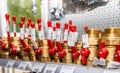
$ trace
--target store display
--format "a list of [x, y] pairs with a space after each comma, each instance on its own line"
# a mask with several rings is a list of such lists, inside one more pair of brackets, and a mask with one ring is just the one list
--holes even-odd
[[[53, 27], [52, 25], [52, 21], [49, 20], [47, 23], [48, 27], [47, 35], [46, 33], [47, 38], [43, 37], [43, 28], [42, 21], [39, 17], [38, 19], [36, 25], [37, 23], [38, 34], [38, 38], [36, 38], [35, 34], [35, 26], [37, 26], [33, 23], [31, 18], [28, 18], [28, 20], [26, 28], [25, 27], [25, 17], [23, 16], [21, 17], [20, 28], [20, 38], [16, 33], [16, 18], [14, 15], [12, 18], [13, 20], [14, 36], [11, 36], [10, 33], [9, 27], [10, 29], [9, 14], [6, 14], [6, 21], [8, 25], [7, 26], [8, 30], [7, 31], [7, 37], [1, 37], [0, 40], [0, 50], [1, 58], [6, 58], [6, 59], [10, 58], [16, 60], [20, 59], [23, 60], [35, 61], [46, 62], [52, 62], [71, 63], [84, 65], [91, 66], [99, 66], [110, 67], [115, 63], [111, 62], [113, 63], [110, 62], [113, 61], [119, 62], [119, 56], [120, 38], [119, 34], [120, 28], [110, 27], [112, 28], [105, 28], [103, 32], [100, 32], [100, 30], [96, 28], [90, 28], [90, 30], [87, 26], [84, 28], [85, 34], [82, 35], [82, 41], [81, 41], [77, 39], [78, 37], [77, 27], [76, 26], [72, 24], [72, 20], [69, 20], [69, 24], [67, 23], [64, 24], [64, 29], [62, 34], [61, 25], [61, 23], [60, 22], [56, 22], [56, 26]], [[19, 65], [22, 66], [22, 64], [24, 68], [23, 62]], [[62, 35], [63, 34], [63, 37], [61, 37]]]

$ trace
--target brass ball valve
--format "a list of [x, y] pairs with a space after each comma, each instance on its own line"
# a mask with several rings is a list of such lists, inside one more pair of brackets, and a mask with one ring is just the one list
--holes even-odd
[[82, 64], [86, 64], [87, 58], [89, 56], [90, 52], [88, 48], [84, 48], [82, 49], [81, 49], [80, 54], [82, 57], [82, 61], [81, 59]]
[[108, 56], [108, 51], [105, 47], [105, 42], [101, 41], [103, 42], [100, 42], [100, 49], [98, 51], [98, 57], [101, 58], [106, 58], [107, 54]]
[[[56, 53], [57, 50], [56, 47], [54, 47], [51, 38], [48, 37], [48, 46], [49, 46], [49, 53], [50, 55], [54, 55]], [[49, 33], [49, 30], [51, 32], [51, 29], [52, 29], [52, 21], [49, 20], [47, 23], [48, 24], [48, 33]], [[49, 35], [49, 34], [48, 34]], [[50, 34], [51, 35], [51, 34]]]

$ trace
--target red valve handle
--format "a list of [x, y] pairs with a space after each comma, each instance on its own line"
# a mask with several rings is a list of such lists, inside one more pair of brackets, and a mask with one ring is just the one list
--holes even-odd
[[86, 64], [87, 58], [88, 57], [90, 53], [89, 49], [85, 48], [83, 48], [80, 52], [81, 57], [82, 55], [82, 61], [81, 59], [82, 64]]
[[56, 45], [58, 49], [58, 56], [61, 58], [65, 56], [66, 54], [66, 52], [62, 47], [60, 42], [56, 42]]
[[98, 57], [100, 58], [104, 58], [108, 55], [108, 51], [105, 47], [105, 43], [106, 42], [102, 41], [100, 43], [100, 49], [98, 51]]
[[104, 48], [105, 47], [105, 43], [106, 42], [102, 41], [100, 43], [100, 49]]
[[37, 23], [40, 24], [41, 22], [41, 18], [38, 18]]
[[116, 52], [120, 50], [120, 44], [119, 44], [117, 45], [116, 46]]
[[31, 23], [32, 22], [32, 18], [28, 18], [28, 23]]
[[53, 46], [53, 44], [51, 40], [48, 40], [49, 52], [50, 56], [51, 55], [55, 54], [57, 49]]
[[88, 26], [85, 26], [84, 28], [84, 32], [85, 31], [89, 29]]
[[53, 27], [53, 31], [56, 31], [56, 27]]
[[9, 44], [11, 48], [11, 53], [15, 55], [17, 54], [17, 46], [16, 46], [11, 42], [9, 42]]
[[64, 30], [68, 30], [68, 23], [65, 23], [64, 26]]
[[39, 48], [34, 50], [36, 55], [41, 55], [42, 51], [42, 50], [43, 49]]
[[116, 52], [114, 56], [114, 61], [119, 62], [120, 62], [120, 44], [116, 45]]
[[47, 23], [48, 27], [52, 27], [52, 21], [50, 19]]
[[10, 15], [9, 14], [5, 14], [6, 21], [10, 21], [9, 20]]
[[24, 52], [29, 52], [30, 48], [26, 43], [25, 41], [21, 39], [20, 42], [21, 40], [21, 45], [22, 43], [24, 50], [23, 48]]
[[16, 24], [16, 16], [12, 16], [12, 19], [15, 24]]
[[1, 43], [0, 49], [1, 47], [2, 51], [5, 51], [6, 42], [5, 44], [0, 38], [0, 45]]
[[60, 29], [60, 24], [61, 26], [60, 22], [56, 22], [56, 28], [59, 29]]
[[28, 29], [31, 25], [31, 23], [27, 22], [27, 27]]
[[34, 30], [35, 26], [35, 25], [32, 21], [31, 25], [31, 29], [32, 27]]
[[74, 26], [70, 26], [70, 30], [71, 32], [75, 32], [76, 31], [76, 27]]
[[72, 25], [72, 20], [69, 20], [69, 25]]
[[21, 29], [22, 27], [23, 29], [24, 22], [20, 22], [19, 24]]
[[58, 55], [61, 59], [62, 58], [66, 55], [66, 51], [64, 50], [60, 51], [58, 51]]
[[79, 52], [77, 52], [76, 47], [77, 46], [73, 46], [71, 47], [72, 51], [72, 55], [73, 59], [77, 59], [79, 56]]
[[25, 22], [25, 16], [22, 16], [21, 19], [22, 22]]
[[108, 50], [105, 48], [101, 48], [103, 49], [99, 49], [98, 52], [98, 57], [101, 58], [106, 58], [106, 57], [108, 54]]
[[42, 27], [43, 26], [39, 24], [38, 26], [38, 30], [41, 31]]
[[116, 52], [114, 56], [114, 61], [119, 62], [120, 62], [120, 50]]

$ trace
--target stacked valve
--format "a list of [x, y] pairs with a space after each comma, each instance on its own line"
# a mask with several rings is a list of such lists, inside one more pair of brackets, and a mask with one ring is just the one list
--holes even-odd
[[120, 28], [114, 27], [110, 27], [112, 28], [105, 28], [101, 35], [101, 41], [102, 41], [100, 46], [101, 46], [98, 52], [98, 56], [101, 58], [107, 59], [106, 60], [106, 67], [109, 63], [109, 62], [114, 60], [114, 56], [115, 58], [115, 61], [117, 61], [116, 58], [119, 58], [117, 57], [119, 56], [115, 55], [115, 51], [117, 53], [119, 51], [120, 37]]
[[[106, 67], [108, 65], [110, 61], [113, 61], [120, 62], [120, 28], [113, 27], [109, 28], [105, 28], [103, 32], [100, 32], [100, 30], [96, 28], [92, 28], [88, 29], [88, 27], [86, 27], [84, 28], [85, 34], [87, 37], [88, 42], [78, 40], [78, 34], [76, 25], [73, 25], [72, 21], [71, 20], [67, 23], [64, 24], [64, 28], [62, 32], [61, 27], [61, 23], [57, 21], [55, 26], [52, 26], [52, 21], [50, 20], [48, 20], [47, 25], [47, 31], [44, 31], [44, 28], [42, 24], [42, 19], [38, 18], [37, 23], [33, 23], [32, 19], [30, 18], [29, 17], [26, 26], [25, 23], [25, 18], [23, 15], [19, 24], [20, 28], [20, 34], [19, 38], [16, 32], [16, 16], [12, 16], [13, 32], [13, 37], [10, 33], [10, 18], [9, 14], [7, 14], [5, 15], [7, 26], [7, 33], [6, 31], [7, 37], [0, 37], [0, 58], [9, 58], [17, 60], [18, 59], [34, 61], [49, 62], [58, 62], [69, 63], [80, 64], [89, 66], [93, 66], [94, 63], [93, 63], [97, 58], [98, 62], [99, 62], [104, 59]], [[38, 33], [38, 37], [36, 39], [35, 34], [35, 27], [37, 26]], [[83, 34], [82, 37], [83, 39]], [[63, 37], [62, 35], [63, 33]]]
[[99, 35], [100, 30], [96, 28], [94, 28], [88, 29], [87, 25], [84, 29], [86, 34], [88, 34], [88, 41], [89, 45], [88, 50], [90, 51], [89, 55], [87, 59], [87, 63], [86, 61], [87, 66], [93, 66], [93, 61], [96, 56], [97, 58], [98, 45], [99, 45], [100, 37], [100, 33]]

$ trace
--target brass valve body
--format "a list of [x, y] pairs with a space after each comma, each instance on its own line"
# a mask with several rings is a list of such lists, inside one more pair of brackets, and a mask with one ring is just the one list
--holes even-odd
[[40, 46], [42, 48], [41, 61], [42, 62], [50, 62], [51, 60], [49, 53], [48, 45], [47, 40], [39, 40], [41, 41]]
[[92, 46], [90, 45], [88, 49], [89, 49], [90, 53], [87, 59], [87, 66], [93, 66], [93, 61], [96, 56], [97, 58], [98, 48], [100, 47], [96, 46]]
[[120, 44], [120, 28], [116, 27], [112, 27], [110, 28], [105, 28], [103, 33], [102, 31], [101, 37], [101, 41], [104, 41], [106, 46], [107, 44], [108, 46], [111, 45], [114, 45], [112, 46], [119, 44]]
[[[17, 54], [15, 55], [11, 54], [11, 58], [16, 60], [19, 59], [18, 53], [19, 55], [20, 51], [20, 47], [21, 43], [20, 42], [20, 38], [18, 37], [11, 37], [10, 39], [12, 43], [16, 46], [18, 47], [16, 48]], [[10, 54], [11, 52], [11, 47], [10, 49]]]
[[62, 58], [62, 62], [65, 63], [72, 63], [72, 51], [70, 47], [69, 48], [67, 43], [62, 43], [64, 50], [65, 48], [66, 54], [64, 58]]

